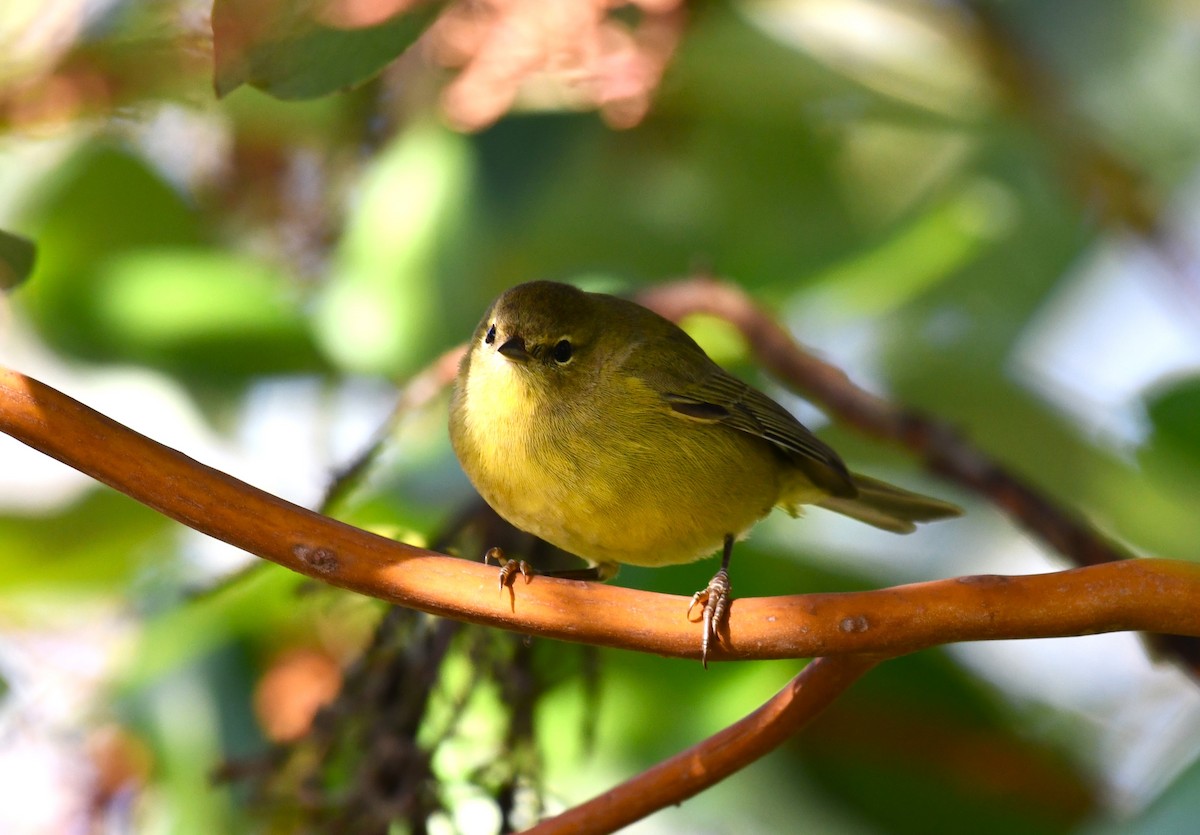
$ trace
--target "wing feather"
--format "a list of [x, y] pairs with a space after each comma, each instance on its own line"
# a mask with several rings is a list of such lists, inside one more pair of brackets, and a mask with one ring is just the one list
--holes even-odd
[[672, 410], [689, 418], [722, 425], [764, 439], [795, 464], [816, 484], [835, 496], [852, 497], [858, 493], [846, 466], [835, 452], [815, 436], [789, 412], [769, 397], [714, 365], [714, 370], [701, 381], [680, 391], [667, 392], [663, 397]]

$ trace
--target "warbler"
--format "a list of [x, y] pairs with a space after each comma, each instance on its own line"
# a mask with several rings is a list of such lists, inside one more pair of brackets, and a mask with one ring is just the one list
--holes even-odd
[[[723, 548], [722, 566], [707, 587], [694, 595], [688, 613], [703, 604], [701, 656], [706, 663], [711, 639], [718, 641], [730, 600], [729, 564], [733, 543], [776, 506], [797, 517], [802, 505], [813, 504], [899, 534], [913, 531], [915, 524], [960, 515], [960, 507], [848, 471], [840, 457], [773, 399], [722, 369], [677, 325], [634, 302], [549, 281], [533, 281], [506, 290], [492, 304], [478, 326], [458, 374], [450, 410], [450, 438], [463, 469], [484, 500], [511, 524], [587, 561], [596, 579], [611, 579], [621, 564], [655, 567], [694, 561]], [[526, 564], [509, 561], [502, 570], [501, 583], [512, 580], [517, 567], [528, 576]]]

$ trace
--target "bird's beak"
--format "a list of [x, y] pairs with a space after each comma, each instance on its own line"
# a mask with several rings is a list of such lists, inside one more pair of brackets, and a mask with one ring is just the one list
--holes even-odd
[[511, 361], [516, 362], [523, 363], [532, 359], [532, 355], [527, 351], [523, 338], [519, 336], [512, 336], [497, 348], [497, 351]]

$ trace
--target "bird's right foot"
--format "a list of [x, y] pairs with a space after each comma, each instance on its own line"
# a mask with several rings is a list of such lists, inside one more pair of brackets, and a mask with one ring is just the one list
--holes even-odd
[[725, 628], [728, 617], [728, 612], [731, 593], [731, 585], [726, 567], [722, 567], [709, 582], [706, 588], [693, 595], [688, 611], [689, 619], [696, 606], [703, 606], [702, 621], [702, 638], [701, 645], [703, 666], [707, 668], [707, 656], [710, 643], [719, 643], [719, 631]]

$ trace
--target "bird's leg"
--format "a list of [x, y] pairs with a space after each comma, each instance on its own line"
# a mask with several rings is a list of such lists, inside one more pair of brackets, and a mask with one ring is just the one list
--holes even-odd
[[518, 574], [524, 577], [527, 584], [535, 574], [563, 579], [606, 581], [616, 575], [615, 567], [610, 564], [600, 564], [584, 568], [541, 571], [536, 569], [524, 560], [507, 559], [502, 548], [492, 547], [485, 552], [483, 560], [486, 565], [493, 560], [500, 566], [499, 585], [501, 590], [507, 586], [511, 589]]
[[725, 627], [728, 616], [731, 588], [728, 571], [734, 540], [733, 534], [725, 534], [721, 567], [709, 582], [707, 587], [694, 595], [688, 610], [688, 617], [697, 605], [703, 605], [702, 658], [703, 665], [707, 668], [707, 656], [710, 640], [719, 641], [719, 631]]

